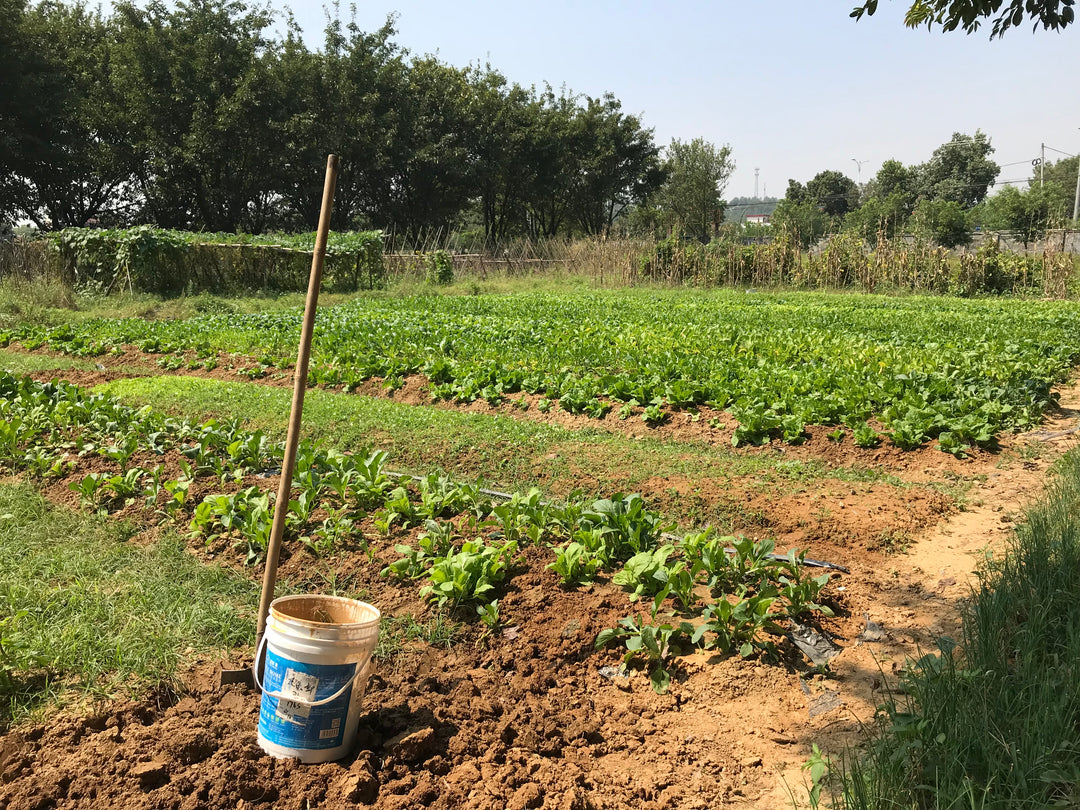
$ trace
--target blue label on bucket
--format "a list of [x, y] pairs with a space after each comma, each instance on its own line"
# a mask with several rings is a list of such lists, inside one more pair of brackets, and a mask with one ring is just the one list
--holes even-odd
[[[263, 680], [264, 690], [260, 706], [259, 733], [269, 742], [285, 747], [309, 750], [319, 750], [337, 747], [342, 744], [352, 691], [351, 685], [334, 700], [320, 706], [309, 706], [311, 702], [327, 698], [352, 681], [356, 673], [357, 664], [308, 664], [281, 657], [268, 649]], [[282, 694], [281, 698], [271, 697], [270, 692]]]

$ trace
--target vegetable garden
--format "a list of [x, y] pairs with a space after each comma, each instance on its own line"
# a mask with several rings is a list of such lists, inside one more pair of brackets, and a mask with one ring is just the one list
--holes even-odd
[[[483, 400], [496, 407], [524, 393], [535, 395], [537, 410], [557, 409], [603, 419], [613, 409], [621, 420], [635, 415], [651, 425], [665, 421], [673, 410], [729, 410], [737, 423], [735, 443], [759, 444], [777, 436], [794, 444], [804, 439], [806, 425], [846, 426], [861, 446], [874, 446], [884, 437], [906, 450], [936, 438], [944, 451], [962, 455], [974, 445], [987, 447], [1000, 432], [1032, 427], [1052, 400], [1050, 390], [1080, 358], [1080, 315], [1066, 302], [746, 294], [727, 292], [708, 295], [595, 294], [365, 299], [321, 313], [309, 383], [348, 391], [375, 377], [391, 392], [410, 375], [422, 374], [430, 383], [431, 398], [463, 403]], [[253, 379], [290, 367], [301, 320], [297, 312], [250, 315], [209, 314], [186, 321], [108, 320], [3, 331], [0, 340], [79, 356], [122, 355], [131, 347], [160, 356], [165, 369], [217, 367], [222, 353], [237, 352], [257, 359], [239, 371]]]
[[[840, 725], [847, 735], [874, 700], [868, 667], [876, 654], [899, 655], [928, 639], [912, 628], [926, 617], [893, 617], [904, 585], [888, 572], [905, 566], [890, 550], [807, 532], [812, 547], [764, 531], [750, 519], [722, 527], [665, 513], [617, 483], [536, 488], [529, 480], [459, 479], [439, 469], [402, 469], [390, 449], [320, 440], [301, 444], [286, 525], [285, 588], [344, 592], [378, 603], [387, 617], [357, 758], [298, 771], [248, 751], [255, 729], [223, 730], [229, 712], [250, 710], [250, 696], [203, 687], [193, 669], [186, 698], [171, 693], [152, 707], [136, 695], [99, 716], [16, 738], [0, 798], [41, 797], [46, 781], [65, 785], [54, 800], [182, 804], [186, 801], [399, 806], [612, 807], [629, 801], [687, 808], [741, 800], [766, 808], [781, 795], [761, 759], [790, 779], [820, 736], [833, 699], [845, 688], [858, 716]], [[1080, 356], [1080, 314], [1067, 302], [873, 297], [792, 293], [624, 291], [500, 296], [368, 296], [320, 312], [309, 382], [334, 396], [394, 398], [404, 387], [422, 394], [399, 407], [460, 411], [462, 419], [574, 417], [569, 434], [653, 432], [687, 458], [759, 456], [772, 466], [756, 471], [807, 517], [844, 509], [853, 523], [880, 520], [872, 513], [932, 490], [948, 513], [971, 485], [1021, 460], [1014, 433], [1038, 427]], [[127, 364], [127, 375], [200, 375], [258, 386], [287, 378], [300, 323], [296, 310], [240, 314], [224, 299], [217, 311], [178, 321], [93, 318], [52, 326], [13, 324], [0, 333], [6, 357], [76, 364], [23, 377], [0, 372], [0, 464], [58, 501], [156, 533], [179, 534], [196, 557], [256, 577], [267, 545], [282, 454], [278, 434], [245, 424], [243, 412], [213, 416], [157, 407], [48, 378], [68, 376], [93, 385], [85, 360]], [[33, 618], [12, 613], [5, 630], [4, 672], [41, 671], [79, 683], [28, 641]], [[872, 456], [820, 462], [797, 477], [789, 453], [857, 452], [876, 447], [920, 460], [872, 470]], [[859, 648], [872, 610], [911, 636], [905, 644]], [[675, 420], [722, 434], [725, 446], [661, 434]], [[108, 749], [119, 756], [102, 776], [70, 776]], [[761, 746], [746, 743], [738, 717], [751, 717]], [[924, 533], [941, 517], [934, 511], [911, 525]]]

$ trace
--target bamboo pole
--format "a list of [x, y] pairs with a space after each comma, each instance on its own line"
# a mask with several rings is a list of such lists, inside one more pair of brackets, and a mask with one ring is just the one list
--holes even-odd
[[266, 560], [257, 626], [257, 641], [261, 642], [276, 584], [279, 554], [289, 503], [300, 430], [304, 398], [307, 382], [312, 337], [324, 262], [331, 214], [338, 170], [337, 155], [328, 155], [319, 225], [313, 255], [294, 377], [294, 389], [280, 479], [271, 532], [266, 555]]

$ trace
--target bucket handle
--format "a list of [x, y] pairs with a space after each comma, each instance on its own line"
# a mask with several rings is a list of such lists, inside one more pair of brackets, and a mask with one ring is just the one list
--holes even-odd
[[372, 657], [370, 653], [362, 662], [362, 666], [359, 662], [353, 676], [344, 685], [332, 695], [316, 701], [309, 701], [302, 698], [286, 695], [280, 692], [274, 692], [265, 690], [259, 677], [258, 662], [262, 656], [267, 643], [265, 634], [257, 649], [253, 671], [254, 681], [259, 690], [270, 697], [282, 700], [287, 700], [308, 707], [317, 707], [331, 702], [343, 695], [349, 687], [353, 685], [357, 675], [363, 672]]

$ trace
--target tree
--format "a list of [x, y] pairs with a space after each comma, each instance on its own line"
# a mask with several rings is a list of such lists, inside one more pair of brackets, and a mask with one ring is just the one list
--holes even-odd
[[141, 162], [137, 180], [147, 208], [146, 216], [162, 226], [228, 231], [261, 231], [275, 196], [270, 168], [280, 164], [283, 145], [277, 120], [282, 105], [270, 66], [274, 58], [274, 45], [262, 35], [273, 19], [267, 10], [252, 10], [239, 0], [181, 0], [173, 6], [153, 0], [144, 9], [127, 0], [116, 5], [118, 45], [115, 72], [135, 134]]
[[[1000, 37], [1011, 28], [1020, 26], [1027, 20], [1033, 21], [1033, 31], [1038, 29], [1040, 25], [1046, 30], [1059, 31], [1074, 22], [1074, 0], [1011, 0], [1006, 4], [1001, 0], [914, 0], [906, 13], [904, 22], [908, 27], [915, 28], [925, 24], [929, 30], [936, 24], [941, 26], [943, 31], [961, 30], [969, 34], [975, 32], [988, 19], [1001, 12], [994, 20], [990, 39]], [[878, 0], [867, 0], [863, 4], [854, 8], [850, 16], [858, 20], [865, 16], [872, 16], [877, 10]]]
[[856, 230], [867, 240], [873, 242], [881, 231], [890, 239], [901, 232], [914, 208], [916, 197], [914, 186], [914, 172], [896, 160], [887, 160], [882, 164], [877, 173], [865, 186], [866, 200], [860, 208], [849, 213], [845, 218], [845, 228]]
[[137, 165], [125, 103], [112, 80], [112, 59], [115, 49], [114, 30], [99, 10], [88, 11], [84, 5], [44, 2], [28, 10], [23, 28], [43, 68], [38, 82], [39, 101], [47, 104], [39, 119], [49, 137], [21, 167], [22, 189], [20, 204], [23, 214], [42, 228], [80, 226], [93, 222], [124, 220], [132, 206], [132, 181]]
[[970, 228], [964, 208], [957, 201], [941, 199], [924, 199], [919, 202], [912, 215], [911, 220], [915, 227], [916, 232], [933, 240], [946, 248], [953, 248], [971, 241]]
[[668, 177], [658, 192], [657, 203], [669, 222], [702, 239], [707, 239], [724, 219], [724, 203], [721, 196], [735, 166], [729, 145], [718, 147], [700, 138], [687, 143], [674, 139], [667, 149], [665, 164]]
[[885, 196], [874, 195], [868, 198], [859, 208], [848, 213], [844, 219], [844, 229], [857, 231], [867, 242], [874, 243], [881, 232], [886, 238], [892, 238], [901, 233], [911, 214], [911, 207], [908, 199], [901, 191], [894, 191]]
[[1077, 173], [1080, 168], [1080, 157], [1075, 156], [1060, 160], [1056, 163], [1047, 163], [1035, 172], [1028, 182], [1030, 188], [1045, 187], [1051, 224], [1059, 224], [1072, 219], [1075, 199], [1075, 191], [1078, 182]]
[[1049, 187], [1040, 188], [1037, 183], [1028, 190], [1020, 190], [1012, 186], [1007, 186], [999, 192], [986, 200], [978, 214], [982, 224], [985, 228], [1012, 232], [1024, 242], [1025, 246], [1043, 237], [1050, 226], [1053, 214], [1054, 195]]
[[473, 92], [470, 110], [471, 142], [474, 161], [472, 179], [479, 197], [480, 216], [485, 238], [496, 242], [525, 226], [526, 179], [531, 175], [530, 161], [540, 105], [535, 93], [515, 84], [510, 87], [502, 74], [488, 67], [470, 69], [468, 79]]
[[336, 15], [327, 21], [322, 52], [309, 52], [293, 23], [270, 66], [282, 105], [273, 124], [282, 146], [273, 184], [289, 219], [311, 231], [318, 223], [323, 179], [319, 169], [330, 152], [339, 155], [340, 166], [331, 225], [340, 230], [367, 224], [390, 209], [391, 157], [407, 86], [408, 69], [402, 52], [392, 40], [395, 31], [392, 17], [374, 32], [363, 32], [352, 22], [345, 24]]
[[832, 222], [818, 202], [810, 197], [806, 186], [793, 179], [789, 179], [788, 187], [784, 198], [778, 204], [773, 214], [772, 223], [774, 227], [785, 229], [793, 233], [805, 248], [816, 242], [829, 231]]
[[844, 215], [858, 206], [859, 190], [856, 182], [839, 172], [832, 170], [826, 170], [819, 173], [806, 184], [806, 197], [817, 204], [827, 216], [836, 217]]
[[919, 196], [926, 199], [953, 201], [965, 208], [971, 208], [984, 198], [1000, 172], [1000, 167], [987, 156], [994, 151], [988, 136], [977, 129], [973, 136], [955, 132], [950, 141], [935, 149], [929, 162], [914, 167], [914, 186]]
[[574, 119], [574, 127], [581, 136], [577, 139], [581, 149], [578, 177], [574, 189], [574, 214], [581, 229], [587, 234], [605, 234], [619, 215], [630, 206], [643, 201], [660, 187], [664, 179], [664, 172], [659, 160], [659, 150], [654, 144], [651, 130], [643, 129], [637, 116], [622, 114], [621, 103], [609, 92], [601, 99], [587, 98], [585, 105]]
[[0, 28], [0, 75], [6, 76], [4, 92], [0, 93], [0, 227], [11, 222], [17, 215], [18, 186], [17, 170], [26, 164], [33, 130], [38, 126], [37, 120], [45, 109], [33, 88], [36, 72], [34, 68], [34, 51], [27, 39], [25, 29], [26, 0], [0, 0], [0, 18], [4, 21]]

